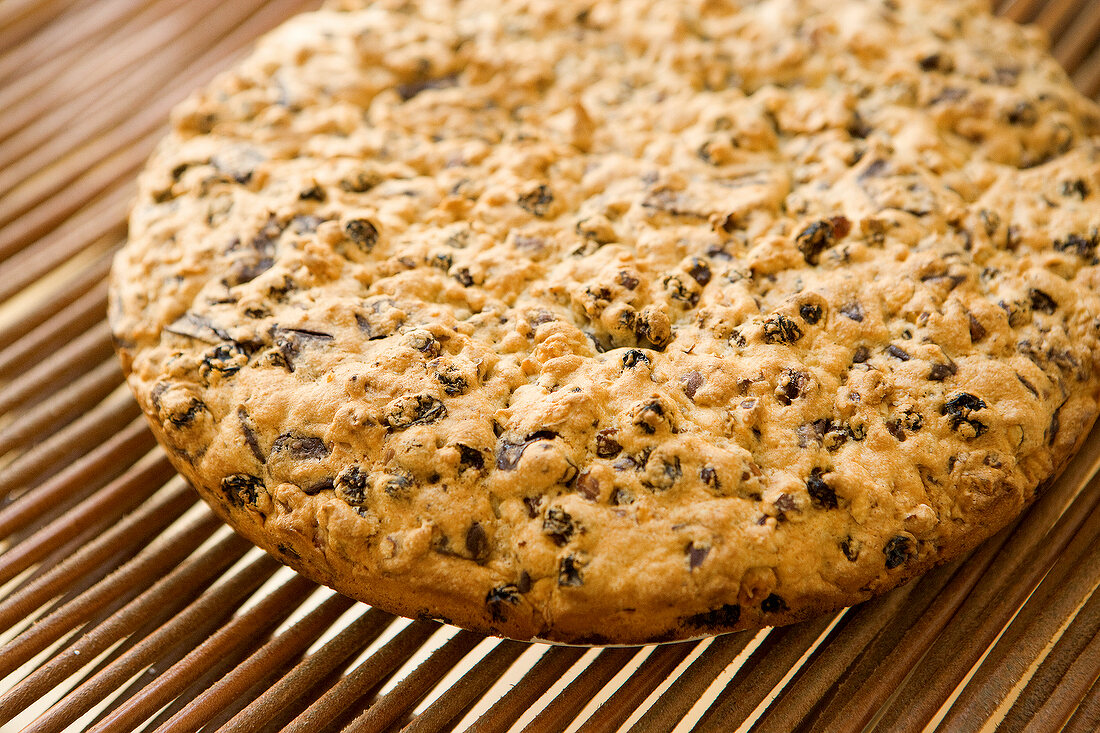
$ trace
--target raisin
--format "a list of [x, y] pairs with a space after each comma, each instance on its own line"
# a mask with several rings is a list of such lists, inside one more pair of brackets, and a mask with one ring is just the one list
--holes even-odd
[[789, 344], [797, 342], [803, 335], [802, 331], [793, 320], [781, 314], [775, 314], [764, 321], [764, 343], [772, 344], [776, 343]]
[[538, 431], [529, 435], [519, 442], [510, 442], [503, 439], [497, 453], [496, 465], [499, 470], [514, 470], [518, 464], [528, 446], [539, 440], [548, 440], [557, 437], [557, 433], [550, 431]]
[[1083, 257], [1090, 257], [1096, 249], [1100, 237], [1095, 233], [1090, 237], [1086, 238], [1077, 234], [1069, 234], [1065, 238], [1055, 240], [1053, 244], [1055, 250], [1063, 252], [1071, 252]]
[[574, 534], [575, 528], [571, 516], [559, 507], [551, 507], [547, 512], [542, 524], [542, 531], [559, 546], [564, 546]]
[[885, 352], [892, 357], [904, 362], [911, 359], [910, 355], [905, 351], [896, 345], [891, 344], [885, 348]]
[[622, 488], [616, 488], [613, 492], [611, 498], [611, 504], [617, 506], [632, 504], [635, 500], [635, 496], [628, 489]]
[[698, 371], [692, 370], [683, 375], [681, 379], [683, 391], [688, 398], [693, 400], [698, 390], [704, 384], [704, 379]]
[[840, 548], [845, 557], [851, 562], [855, 562], [859, 556], [860, 544], [858, 540], [856, 540], [850, 536], [846, 536], [844, 540], [840, 542]]
[[638, 363], [643, 363], [647, 365], [652, 364], [649, 358], [643, 351], [636, 349], [630, 349], [623, 354], [622, 361], [623, 368], [634, 368]]
[[581, 571], [583, 564], [572, 555], [568, 555], [561, 560], [559, 565], [558, 580], [558, 585], [563, 587], [583, 585], [583, 579]]
[[239, 406], [237, 412], [238, 417], [245, 437], [245, 441], [255, 458], [262, 464], [266, 464], [266, 457], [260, 447], [255, 430], [247, 413], [243, 406]]
[[539, 515], [539, 507], [542, 501], [542, 496], [537, 496], [535, 497], [524, 497], [522, 500], [529, 518], [534, 519]]
[[1033, 310], [1049, 315], [1054, 313], [1059, 305], [1047, 294], [1040, 290], [1032, 288], [1029, 292], [1031, 306]]
[[1089, 195], [1090, 191], [1086, 183], [1081, 179], [1075, 179], [1061, 182], [1060, 192], [1063, 197], [1068, 197], [1075, 196], [1082, 200], [1086, 199]]
[[321, 438], [313, 436], [307, 436], [285, 433], [275, 439], [271, 450], [272, 454], [283, 452], [288, 452], [293, 459], [314, 459], [319, 460], [328, 456], [330, 451]]
[[663, 284], [671, 299], [682, 304], [687, 308], [694, 308], [699, 303], [700, 294], [688, 288], [682, 280], [676, 276], [668, 276], [663, 279]]
[[864, 312], [861, 305], [857, 302], [851, 302], [846, 304], [839, 309], [841, 313], [850, 319], [857, 322], [862, 322], [864, 318]]
[[1006, 118], [1010, 124], [1030, 127], [1036, 124], [1039, 118], [1038, 112], [1033, 104], [1027, 101], [1020, 101], [1007, 113]]
[[765, 613], [779, 613], [787, 610], [787, 604], [781, 597], [776, 594], [772, 593], [761, 602], [761, 610]]
[[387, 495], [394, 498], [398, 498], [407, 495], [407, 491], [412, 485], [412, 481], [410, 477], [402, 474], [391, 474], [386, 476], [382, 484], [382, 488]]
[[640, 284], [640, 280], [629, 272], [624, 270], [619, 272], [616, 277], [618, 284], [627, 289], [632, 291]]
[[644, 405], [637, 413], [633, 420], [634, 425], [647, 434], [653, 434], [657, 432], [658, 427], [664, 424], [669, 424], [669, 420], [665, 408], [660, 402], [655, 400]]
[[704, 466], [700, 469], [699, 474], [700, 480], [709, 487], [714, 490], [720, 490], [720, 482], [716, 470], [712, 467], [708, 466]]
[[907, 537], [903, 536], [895, 536], [887, 542], [883, 549], [885, 557], [885, 568], [892, 569], [896, 568], [909, 560], [913, 552], [911, 540]]
[[261, 478], [252, 475], [240, 473], [224, 477], [221, 482], [221, 489], [232, 506], [240, 506], [244, 504], [254, 505], [257, 499], [259, 489], [265, 487]]
[[693, 542], [689, 542], [686, 548], [686, 552], [688, 559], [690, 569], [693, 570], [701, 566], [708, 556], [711, 549], [709, 545], [697, 545]]
[[354, 506], [361, 506], [365, 504], [367, 499], [366, 491], [369, 474], [361, 469], [359, 465], [352, 465], [343, 469], [334, 480], [333, 485], [339, 496], [347, 503]]
[[712, 273], [708, 263], [700, 258], [696, 257], [691, 259], [691, 264], [687, 271], [690, 276], [701, 286], [706, 286], [712, 278]]
[[491, 546], [487, 534], [481, 524], [475, 521], [471, 524], [466, 533], [465, 538], [465, 546], [467, 551], [473, 559], [479, 562], [485, 561], [489, 556], [491, 552]]
[[484, 457], [481, 451], [475, 448], [462, 444], [455, 444], [460, 454], [460, 465], [474, 469], [479, 471], [484, 468]]
[[[821, 253], [835, 244], [837, 237], [833, 220], [819, 220], [810, 224], [796, 236], [796, 246], [803, 255], [806, 262], [811, 265], [817, 265]], [[837, 218], [847, 223], [847, 219]]]
[[811, 504], [814, 508], [823, 509], [834, 509], [838, 508], [838, 504], [837, 497], [834, 490], [830, 488], [822, 477], [823, 471], [819, 468], [814, 468], [806, 481], [807, 490], [811, 498]]
[[358, 171], [353, 177], [342, 179], [339, 184], [342, 190], [349, 193], [364, 193], [369, 191], [381, 182], [381, 178], [376, 174], [370, 173], [363, 171]]
[[305, 189], [300, 192], [298, 198], [304, 201], [309, 200], [319, 202], [324, 202], [327, 198], [324, 189], [319, 185], [315, 183], [313, 185]]
[[178, 428], [185, 428], [192, 424], [196, 417], [202, 412], [208, 409], [204, 402], [196, 397], [192, 397], [188, 403], [186, 409], [180, 410], [176, 410], [167, 416], [170, 423]]
[[507, 604], [516, 605], [520, 602], [520, 590], [518, 586], [514, 585], [505, 585], [493, 588], [489, 591], [485, 599], [485, 602], [494, 621], [500, 622], [505, 620], [504, 610]]
[[393, 401], [389, 410], [385, 416], [386, 423], [394, 430], [402, 430], [414, 425], [435, 422], [447, 416], [446, 406], [437, 398], [428, 394], [422, 393], [415, 395], [407, 395]]
[[272, 328], [272, 339], [275, 350], [272, 354], [272, 360], [276, 365], [281, 366], [290, 372], [294, 372], [296, 367], [296, 361], [304, 347], [333, 341], [333, 336], [326, 333], [304, 329], [295, 329], [276, 326]]
[[706, 629], [727, 628], [735, 626], [739, 621], [741, 613], [740, 605], [733, 604], [726, 604], [716, 609], [688, 617], [685, 622], [689, 625]]
[[957, 430], [964, 424], [969, 425], [975, 432], [974, 437], [979, 437], [987, 431], [987, 426], [978, 420], [972, 417], [973, 413], [987, 407], [986, 403], [981, 399], [969, 393], [960, 393], [946, 401], [940, 411], [942, 415], [949, 416], [952, 429]]
[[941, 364], [937, 363], [932, 365], [928, 377], [930, 381], [943, 381], [957, 373], [957, 367], [954, 363], [948, 364]]
[[777, 392], [777, 398], [783, 405], [789, 405], [792, 400], [796, 399], [800, 396], [808, 381], [807, 374], [790, 369], [784, 369], [780, 376]]
[[607, 429], [599, 432], [596, 436], [596, 456], [603, 458], [612, 458], [618, 455], [622, 450], [622, 446], [610, 436], [616, 432], [614, 429]]
[[442, 385], [445, 393], [449, 396], [455, 396], [464, 394], [469, 390], [469, 385], [467, 380], [454, 365], [447, 365], [435, 375]]
[[665, 459], [661, 459], [661, 466], [654, 471], [648, 472], [641, 482], [646, 486], [655, 490], [666, 490], [674, 486], [677, 480], [682, 477], [682, 469], [679, 457], [674, 456], [671, 461]]
[[541, 217], [547, 213], [550, 205], [554, 199], [549, 187], [544, 184], [540, 184], [534, 191], [521, 195], [517, 201], [518, 205], [526, 211], [536, 216]]
[[204, 355], [200, 368], [200, 372], [203, 376], [208, 378], [211, 372], [215, 371], [224, 376], [229, 376], [238, 372], [243, 367], [238, 356], [245, 356], [245, 361], [248, 362], [243, 350], [237, 343], [227, 343], [215, 347]]
[[452, 277], [464, 287], [469, 287], [474, 284], [474, 280], [470, 272], [469, 268], [464, 267], [456, 270]]
[[799, 309], [799, 313], [803, 320], [810, 325], [814, 325], [818, 323], [822, 316], [822, 308], [818, 305], [810, 303], [803, 303]]
[[364, 219], [354, 219], [347, 222], [345, 226], [345, 231], [349, 239], [364, 251], [369, 251], [374, 247], [378, 240], [379, 234], [378, 230], [374, 224], [368, 220]]

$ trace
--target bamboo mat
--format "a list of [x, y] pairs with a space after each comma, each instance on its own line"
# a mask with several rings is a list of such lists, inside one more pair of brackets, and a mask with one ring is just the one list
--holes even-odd
[[[104, 321], [105, 273], [125, 234], [124, 217], [134, 178], [175, 102], [242, 54], [254, 38], [317, 0], [0, 0], [0, 458], [0, 730], [187, 731], [632, 731], [980, 731], [1098, 731], [1100, 723], [1100, 434], [1095, 430], [1083, 451], [1023, 519], [959, 561], [874, 601], [797, 626], [661, 646], [587, 649], [501, 641], [425, 621], [409, 621], [360, 605], [296, 576], [224, 528], [169, 467], [122, 384]], [[1036, 22], [1052, 35], [1054, 53], [1088, 95], [1100, 94], [1100, 2], [1093, 0], [1006, 0], [998, 10], [1019, 21]]]

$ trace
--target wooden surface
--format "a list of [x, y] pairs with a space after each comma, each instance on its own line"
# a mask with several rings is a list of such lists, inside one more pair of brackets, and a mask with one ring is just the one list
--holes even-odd
[[[134, 177], [164, 126], [170, 106], [243, 53], [254, 38], [317, 0], [0, 0], [0, 460], [0, 730], [332, 731], [700, 731], [972, 731], [1100, 731], [1100, 433], [1095, 432], [1062, 477], [1024, 517], [968, 557], [869, 603], [793, 627], [654, 647], [584, 649], [500, 641], [424, 621], [411, 622], [353, 602], [292, 574], [223, 527], [166, 464], [123, 385], [103, 319], [108, 258], [125, 236], [124, 216]], [[1052, 35], [1054, 53], [1088, 94], [1100, 94], [1100, 2], [1093, 0], [1006, 0], [997, 9], [1017, 21], [1038, 23]]]

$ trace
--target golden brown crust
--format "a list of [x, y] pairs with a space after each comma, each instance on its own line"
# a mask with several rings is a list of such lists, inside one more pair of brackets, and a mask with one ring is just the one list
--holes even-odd
[[1097, 108], [1076, 93], [1035, 36], [963, 3], [830, 0], [554, 2], [381, 2], [300, 16], [261, 42], [254, 55], [181, 106], [142, 178], [128, 244], [112, 271], [111, 322], [131, 388], [176, 466], [231, 525], [294, 568], [347, 594], [401, 614], [439, 618], [488, 633], [580, 643], [634, 643], [786, 623], [868, 598], [964, 552], [1012, 520], [1068, 458], [1097, 415], [1100, 309]]

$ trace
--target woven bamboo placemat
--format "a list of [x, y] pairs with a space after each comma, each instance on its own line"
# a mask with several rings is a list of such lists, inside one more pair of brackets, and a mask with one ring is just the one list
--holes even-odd
[[[409, 621], [360, 605], [296, 576], [227, 530], [168, 466], [122, 382], [104, 321], [105, 273], [125, 234], [124, 218], [134, 176], [161, 132], [172, 104], [244, 53], [252, 39], [317, 0], [0, 0], [0, 487], [0, 730], [475, 731], [921, 731], [1098, 731], [1100, 724], [1100, 434], [1096, 430], [1062, 477], [1023, 518], [969, 556], [872, 602], [798, 626], [655, 647], [585, 649], [501, 641], [425, 621]], [[1100, 2], [1093, 0], [1006, 0], [998, 11], [1048, 30], [1055, 55], [1087, 94], [1100, 94]]]

